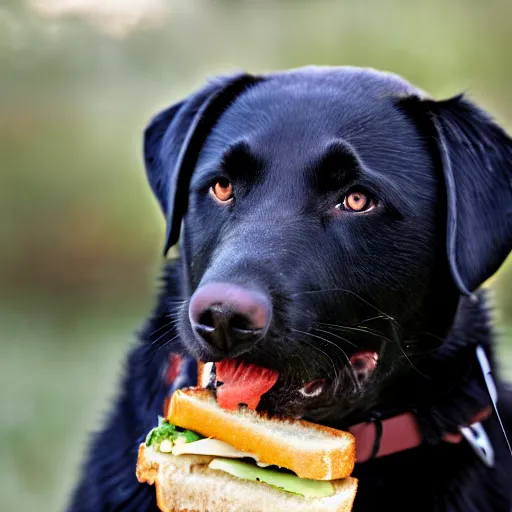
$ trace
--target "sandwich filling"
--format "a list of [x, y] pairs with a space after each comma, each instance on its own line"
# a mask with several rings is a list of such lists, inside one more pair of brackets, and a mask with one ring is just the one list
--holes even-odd
[[289, 471], [275, 466], [269, 469], [268, 464], [262, 464], [256, 455], [244, 452], [222, 441], [211, 438], [206, 438], [195, 432], [175, 426], [167, 420], [160, 417], [158, 426], [151, 430], [146, 437], [146, 446], [162, 453], [176, 456], [185, 455], [202, 455], [214, 457], [207, 467], [212, 470], [225, 472], [236, 478], [266, 483], [283, 491], [297, 494], [307, 497], [326, 497], [335, 495], [335, 491], [331, 482], [301, 478]]

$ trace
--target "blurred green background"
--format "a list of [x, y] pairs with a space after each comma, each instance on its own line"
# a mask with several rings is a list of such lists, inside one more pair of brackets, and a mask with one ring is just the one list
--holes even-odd
[[[507, 0], [470, 1], [286, 0], [1, 0], [0, 7], [0, 377], [0, 510], [52, 512], [63, 510], [82, 456], [88, 431], [97, 424], [115, 390], [124, 355], [152, 304], [163, 238], [163, 220], [146, 183], [141, 160], [141, 133], [148, 118], [161, 108], [189, 93], [211, 75], [242, 69], [259, 72], [311, 64], [370, 66], [397, 72], [439, 98], [465, 90], [512, 131], [511, 2]], [[510, 263], [494, 278], [497, 322], [501, 328], [500, 359], [507, 374], [512, 376], [512, 353], [507, 344], [507, 326], [512, 326], [512, 267]]]

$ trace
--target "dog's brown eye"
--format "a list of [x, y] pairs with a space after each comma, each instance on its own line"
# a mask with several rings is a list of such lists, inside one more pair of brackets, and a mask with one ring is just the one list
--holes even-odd
[[343, 202], [338, 205], [337, 204], [337, 208], [347, 211], [356, 213], [368, 211], [372, 209], [376, 206], [376, 202], [372, 199], [370, 195], [362, 191], [352, 191], [345, 196]]
[[226, 179], [218, 179], [215, 183], [210, 189], [210, 192], [214, 199], [221, 203], [225, 204], [231, 202], [233, 198], [233, 187], [231, 183]]

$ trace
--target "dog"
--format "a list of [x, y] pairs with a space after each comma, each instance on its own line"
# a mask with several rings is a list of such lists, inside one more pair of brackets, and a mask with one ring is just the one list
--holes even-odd
[[[482, 285], [496, 272], [512, 249], [512, 140], [489, 115], [463, 95], [437, 101], [398, 76], [369, 69], [346, 67], [310, 67], [258, 76], [242, 73], [215, 78], [189, 97], [154, 116], [144, 134], [144, 157], [148, 181], [166, 219], [165, 253], [178, 243], [180, 256], [166, 262], [155, 310], [140, 332], [140, 340], [128, 356], [121, 391], [105, 425], [92, 440], [82, 476], [72, 496], [69, 512], [127, 511], [156, 512], [154, 489], [135, 480], [138, 445], [154, 424], [170, 391], [196, 382], [196, 361], [212, 362], [231, 357], [279, 371], [278, 384], [262, 397], [262, 409], [343, 429], [369, 424], [376, 428], [367, 458], [358, 461], [354, 473], [360, 484], [353, 510], [508, 512], [512, 509], [512, 455], [507, 444], [512, 431], [512, 392], [499, 374], [489, 303]], [[411, 422], [404, 435], [393, 429], [392, 419]], [[181, 372], [169, 363], [177, 353], [181, 359]], [[406, 446], [411, 432], [419, 439]], [[493, 403], [493, 384], [497, 390], [497, 404]]]

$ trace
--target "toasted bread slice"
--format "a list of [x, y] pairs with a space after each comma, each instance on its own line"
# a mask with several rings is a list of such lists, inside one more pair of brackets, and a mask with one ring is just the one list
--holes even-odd
[[357, 488], [357, 479], [351, 478], [334, 481], [335, 495], [324, 498], [309, 498], [279, 490], [265, 483], [243, 480], [222, 472], [209, 469], [207, 465], [213, 457], [184, 455], [176, 456], [160, 453], [142, 444], [139, 449], [139, 455], [137, 465], [137, 477], [140, 482], [145, 482], [156, 486], [157, 506], [164, 512], [297, 512], [351, 512]]
[[190, 388], [176, 391], [172, 397], [168, 414], [169, 421], [178, 426], [198, 432], [204, 436], [218, 439], [246, 452], [257, 455], [260, 462], [279, 466], [291, 470], [300, 477], [318, 480], [335, 480], [348, 477], [352, 473], [355, 462], [355, 441], [353, 435], [349, 433], [303, 421], [278, 418], [270, 418], [246, 408], [241, 408], [237, 411], [228, 411], [219, 407], [212, 392], [206, 389]]

